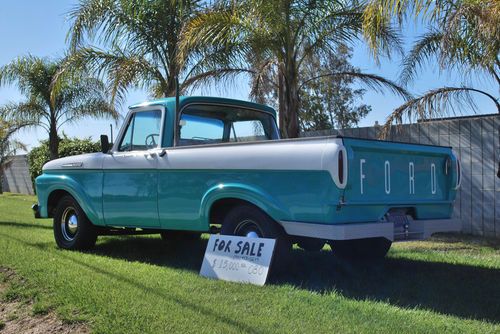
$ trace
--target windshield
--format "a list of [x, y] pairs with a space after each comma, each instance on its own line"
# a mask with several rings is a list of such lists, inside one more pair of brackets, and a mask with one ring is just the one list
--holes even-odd
[[278, 139], [278, 135], [274, 117], [268, 113], [251, 109], [220, 105], [192, 105], [187, 107], [182, 111], [179, 124], [179, 135], [178, 146], [209, 144], [233, 142], [246, 142]]

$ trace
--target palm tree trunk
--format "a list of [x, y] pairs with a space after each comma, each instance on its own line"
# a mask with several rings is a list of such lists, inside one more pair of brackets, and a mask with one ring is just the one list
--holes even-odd
[[278, 108], [279, 124], [279, 128], [281, 133], [281, 137], [284, 138], [288, 138], [287, 131], [287, 117], [285, 109], [284, 95], [284, 89], [285, 89], [283, 73], [282, 72], [280, 68], [278, 71]]
[[58, 137], [56, 123], [55, 121], [52, 121], [50, 125], [49, 134], [49, 146], [50, 160], [57, 159], [58, 157], [59, 138]]
[[286, 108], [285, 112], [287, 115], [287, 123], [286, 125], [288, 138], [295, 138], [299, 137], [299, 124], [298, 115], [300, 104], [299, 95], [298, 74], [296, 71], [295, 64], [291, 62], [287, 67], [285, 82], [286, 82], [286, 93], [285, 98]]

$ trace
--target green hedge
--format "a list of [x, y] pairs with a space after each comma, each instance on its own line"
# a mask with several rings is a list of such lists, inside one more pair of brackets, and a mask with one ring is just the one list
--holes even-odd
[[[99, 142], [94, 142], [89, 138], [80, 139], [64, 137], [60, 140], [58, 152], [60, 157], [64, 157], [86, 153], [99, 152], [101, 147]], [[43, 165], [50, 160], [49, 156], [49, 145], [48, 140], [40, 141], [40, 145], [32, 149], [28, 154], [29, 171], [33, 182], [35, 178], [41, 174]]]

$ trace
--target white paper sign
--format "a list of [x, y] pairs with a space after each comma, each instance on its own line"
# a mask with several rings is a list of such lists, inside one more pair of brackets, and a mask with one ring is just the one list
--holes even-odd
[[250, 238], [234, 236], [220, 235], [211, 235], [207, 246], [200, 273], [204, 277], [219, 279], [228, 281], [249, 283], [263, 286], [266, 281], [274, 249], [275, 243], [275, 239], [255, 238]]

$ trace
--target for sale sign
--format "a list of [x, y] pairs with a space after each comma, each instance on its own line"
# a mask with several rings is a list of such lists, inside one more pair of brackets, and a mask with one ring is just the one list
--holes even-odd
[[249, 283], [261, 286], [265, 284], [269, 270], [274, 249], [275, 243], [275, 239], [254, 238], [220, 235], [212, 235], [209, 240], [200, 272], [201, 276], [229, 281]]

